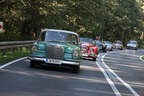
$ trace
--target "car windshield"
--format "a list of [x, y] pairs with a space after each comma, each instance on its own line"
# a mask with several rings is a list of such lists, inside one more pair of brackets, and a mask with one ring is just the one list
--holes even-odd
[[136, 42], [134, 41], [130, 41], [129, 44], [136, 44]]
[[122, 44], [122, 42], [118, 42], [120, 41], [116, 42], [116, 44]]
[[104, 41], [105, 44], [113, 44], [109, 41]]
[[80, 42], [83, 43], [93, 44], [93, 40], [89, 38], [80, 38]]
[[78, 39], [77, 35], [69, 33], [56, 31], [46, 31], [42, 33], [41, 38], [42, 41], [53, 42], [64, 43], [68, 43], [77, 45], [78, 43]]

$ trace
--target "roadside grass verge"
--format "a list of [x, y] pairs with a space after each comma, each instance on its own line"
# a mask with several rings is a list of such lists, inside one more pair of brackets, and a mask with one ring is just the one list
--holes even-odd
[[0, 53], [0, 65], [8, 62], [22, 57], [27, 56], [30, 54], [30, 50], [29, 50], [26, 48], [22, 48], [21, 52], [20, 49], [16, 50], [13, 54], [11, 51], [6, 52], [6, 54], [2, 56], [2, 53]]
[[144, 56], [142, 58], [144, 61]]

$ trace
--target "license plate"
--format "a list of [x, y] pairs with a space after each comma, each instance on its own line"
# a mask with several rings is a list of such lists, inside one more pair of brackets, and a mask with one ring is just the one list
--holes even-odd
[[53, 59], [46, 59], [46, 63], [57, 64], [61, 64], [61, 60]]

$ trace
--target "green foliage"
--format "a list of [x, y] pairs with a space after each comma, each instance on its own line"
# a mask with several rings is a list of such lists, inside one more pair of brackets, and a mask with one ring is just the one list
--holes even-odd
[[142, 58], [144, 61], [144, 56]]
[[79, 33], [81, 36], [94, 38], [99, 35], [104, 39], [113, 41], [118, 40], [122, 40], [123, 42], [127, 42], [128, 40], [133, 39], [138, 40], [141, 33], [144, 29], [142, 25], [143, 24], [144, 16], [142, 9], [143, 0], [89, 0], [0, 0], [0, 21], [4, 21], [4, 28], [6, 32], [2, 33], [0, 33], [0, 41], [15, 40], [27, 40], [36, 39], [37, 36], [42, 28], [70, 30]]
[[20, 49], [16, 51], [14, 52], [16, 53], [12, 53], [12, 51], [8, 51], [3, 57], [2, 54], [0, 51], [0, 64], [3, 64], [16, 59], [19, 58], [26, 56], [28, 56], [30, 54], [30, 50], [29, 50], [25, 48], [23, 48], [21, 52]]
[[143, 48], [144, 50], [144, 40], [138, 40], [139, 47], [138, 45], [139, 48]]

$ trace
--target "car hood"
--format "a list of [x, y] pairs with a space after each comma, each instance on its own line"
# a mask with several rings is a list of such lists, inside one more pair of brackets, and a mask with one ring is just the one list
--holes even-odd
[[136, 44], [127, 44], [127, 46], [137, 47], [136, 46]]
[[105, 43], [106, 46], [112, 46], [112, 44], [107, 44]]
[[115, 44], [115, 46], [123, 46], [120, 44]]

